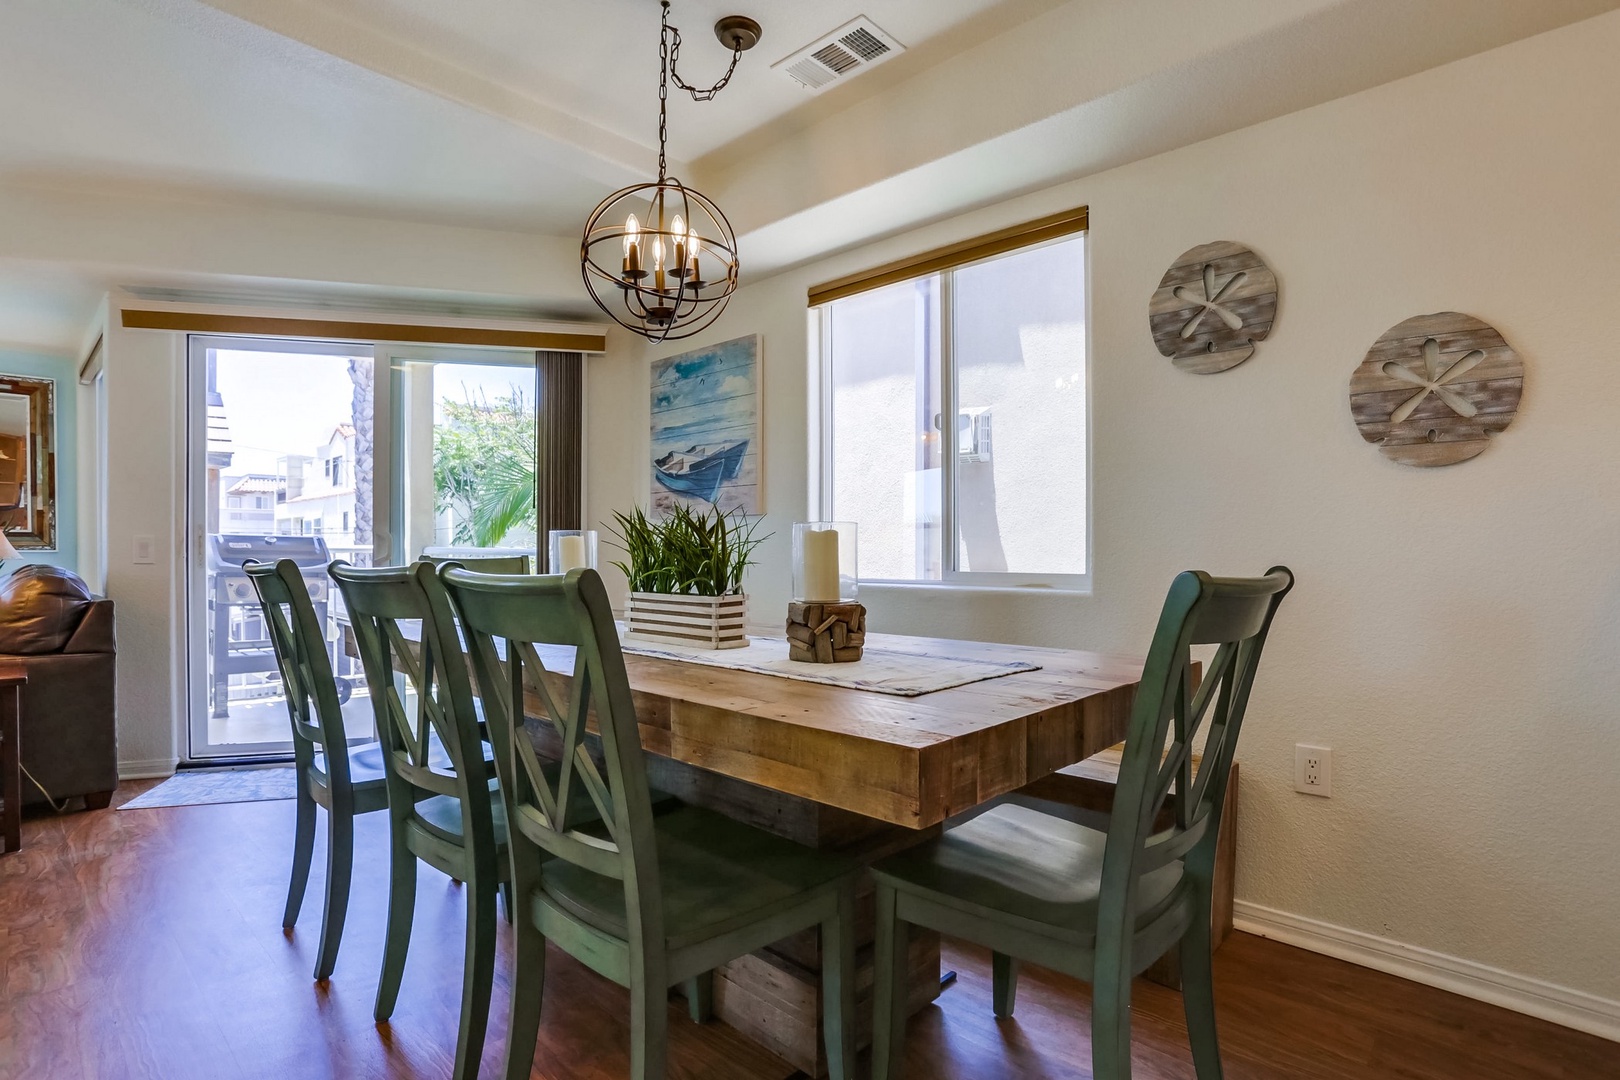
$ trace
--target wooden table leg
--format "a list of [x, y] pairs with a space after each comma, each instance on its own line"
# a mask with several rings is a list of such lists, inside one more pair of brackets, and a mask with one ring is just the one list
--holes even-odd
[[[822, 1037], [820, 933], [808, 930], [718, 968], [713, 983], [713, 1015], [792, 1064], [807, 1078], [827, 1076], [827, 1064]], [[846, 852], [866, 864], [937, 835], [939, 830], [909, 830], [649, 755], [648, 768], [651, 784], [692, 804], [700, 805], [812, 847]], [[875, 935], [875, 894], [869, 877], [859, 887], [856, 918], [857, 964], [857, 1044], [863, 1048], [871, 1043], [872, 945]], [[914, 931], [910, 944], [910, 1012], [918, 1011], [941, 994], [940, 937], [933, 931]]]
[[0, 810], [0, 852], [10, 853], [21, 848], [21, 785], [19, 737], [21, 686], [13, 684], [0, 687], [0, 796], [3, 800], [3, 806]]

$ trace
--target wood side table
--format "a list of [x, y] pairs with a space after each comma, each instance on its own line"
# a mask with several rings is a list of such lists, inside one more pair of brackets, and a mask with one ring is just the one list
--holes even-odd
[[21, 810], [22, 798], [19, 741], [22, 687], [27, 681], [26, 671], [20, 664], [0, 665], [0, 801], [0, 853], [14, 852], [21, 848]]

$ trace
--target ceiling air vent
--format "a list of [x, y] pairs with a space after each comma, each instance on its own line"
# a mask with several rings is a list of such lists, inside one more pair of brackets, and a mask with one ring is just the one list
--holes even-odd
[[843, 81], [904, 51], [904, 46], [865, 17], [861, 16], [771, 66], [783, 70], [805, 89], [816, 92], [836, 81]]

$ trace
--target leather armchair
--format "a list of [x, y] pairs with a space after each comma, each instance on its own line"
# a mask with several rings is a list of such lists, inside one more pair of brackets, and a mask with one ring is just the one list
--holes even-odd
[[22, 664], [29, 678], [23, 689], [19, 744], [22, 766], [38, 785], [23, 777], [23, 804], [43, 802], [42, 786], [53, 801], [81, 795], [90, 809], [107, 807], [118, 780], [115, 715], [116, 667], [113, 602], [95, 599], [82, 579], [70, 571], [50, 566], [26, 565], [0, 580], [0, 659]]

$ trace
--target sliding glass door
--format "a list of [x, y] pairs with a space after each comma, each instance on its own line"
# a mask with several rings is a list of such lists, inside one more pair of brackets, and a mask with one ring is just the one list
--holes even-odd
[[387, 357], [394, 436], [393, 459], [400, 463], [393, 479], [390, 552], [395, 560], [408, 561], [424, 556], [537, 555], [536, 472], [538, 424], [536, 363], [533, 352], [379, 346], [379, 364]]
[[299, 564], [325, 632], [351, 739], [371, 738], [372, 714], [360, 668], [343, 646], [343, 611], [325, 570], [333, 558], [371, 566], [376, 541], [378, 478], [386, 473], [386, 456], [378, 453], [376, 378], [372, 346], [268, 339], [191, 337], [188, 367], [188, 587], [190, 758], [199, 759], [275, 756], [290, 753], [289, 726], [281, 681], [252, 586], [240, 568], [243, 561], [292, 559]]
[[537, 368], [533, 351], [442, 348], [193, 336], [190, 340], [188, 370], [188, 615], [189, 757], [194, 760], [275, 757], [291, 753], [288, 720], [279, 675], [251, 584], [239, 568], [245, 560], [294, 559], [300, 566], [325, 633], [351, 740], [373, 738], [373, 717], [363, 674], [347, 646], [347, 618], [325, 568], [335, 558], [367, 567], [433, 555], [536, 554]]

